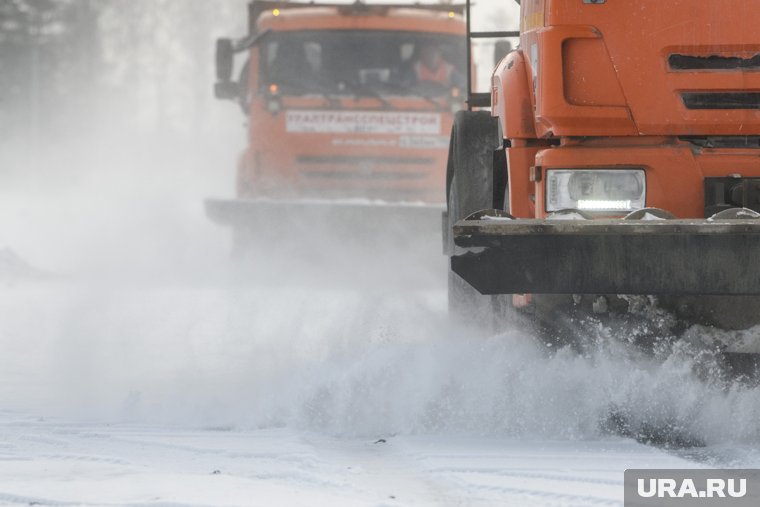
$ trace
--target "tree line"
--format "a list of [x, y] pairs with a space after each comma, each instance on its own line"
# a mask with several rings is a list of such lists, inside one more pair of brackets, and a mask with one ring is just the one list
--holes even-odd
[[116, 121], [128, 121], [144, 128], [196, 129], [203, 126], [202, 118], [211, 103], [210, 91], [213, 79], [213, 38], [225, 35], [242, 35], [245, 28], [245, 0], [3, 0], [0, 4], [0, 141], [19, 133], [65, 128], [75, 118], [109, 115]]

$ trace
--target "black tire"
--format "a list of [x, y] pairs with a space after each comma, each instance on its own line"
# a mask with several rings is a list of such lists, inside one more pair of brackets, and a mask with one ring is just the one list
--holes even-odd
[[[455, 116], [451, 134], [447, 170], [447, 194], [449, 205], [449, 222], [452, 224], [474, 212], [494, 207], [494, 152], [500, 148], [502, 144], [498, 128], [498, 120], [485, 111], [459, 111]], [[452, 184], [456, 176], [458, 182], [457, 213], [452, 213], [451, 204]]]
[[[500, 149], [502, 142], [499, 134], [497, 120], [485, 111], [470, 112], [461, 110], [455, 117], [451, 136], [447, 170], [447, 190], [446, 253], [450, 256], [461, 251], [453, 243], [453, 225], [458, 221], [477, 211], [494, 208], [494, 195], [503, 194], [504, 189], [494, 189], [494, 171], [495, 151]], [[497, 325], [504, 310], [504, 302], [507, 296], [483, 296], [449, 268], [448, 279], [448, 296], [449, 316], [458, 323], [469, 326], [476, 326], [490, 331]]]

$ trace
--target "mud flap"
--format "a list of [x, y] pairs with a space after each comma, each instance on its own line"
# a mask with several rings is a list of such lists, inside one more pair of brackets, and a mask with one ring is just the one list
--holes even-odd
[[476, 219], [459, 221], [454, 227], [454, 240], [465, 252], [451, 257], [451, 269], [483, 294], [666, 294], [689, 295], [760, 295], [760, 219], [708, 220], [514, 220], [484, 216]]

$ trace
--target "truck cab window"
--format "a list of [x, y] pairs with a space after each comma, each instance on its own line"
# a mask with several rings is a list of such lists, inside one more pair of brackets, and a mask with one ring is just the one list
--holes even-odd
[[465, 69], [465, 46], [460, 36], [450, 35], [379, 31], [351, 31], [326, 30], [322, 31], [274, 33], [263, 48], [260, 71], [262, 91], [275, 82], [283, 95], [331, 94], [336, 95], [346, 94], [379, 93], [386, 96], [441, 96], [447, 94], [452, 86], [462, 86]]

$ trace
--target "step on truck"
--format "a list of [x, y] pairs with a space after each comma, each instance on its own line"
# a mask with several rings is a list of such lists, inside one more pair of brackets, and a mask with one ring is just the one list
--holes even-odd
[[[447, 210], [444, 215], [445, 251], [450, 256], [449, 309], [459, 318], [492, 322], [504, 312], [528, 314], [547, 333], [559, 335], [568, 315], [630, 313], [650, 304], [666, 310], [682, 325], [700, 324], [724, 330], [747, 330], [760, 323], [760, 39], [760, 0], [522, 0], [520, 8], [520, 31], [493, 35], [519, 37], [519, 46], [500, 61], [493, 72], [488, 111], [458, 112], [453, 126], [447, 174]], [[760, 352], [758, 337], [746, 332], [738, 342], [717, 344], [727, 353]], [[468, 40], [484, 34], [468, 33]]]
[[[264, 229], [297, 225], [307, 230], [313, 224], [330, 225], [349, 234], [362, 229], [369, 238], [379, 235], [388, 227], [400, 229], [405, 235], [440, 230], [440, 213], [445, 204], [444, 183], [449, 134], [455, 112], [464, 106], [467, 54], [462, 4], [421, 4], [307, 3], [255, 0], [249, 4], [249, 34], [240, 40], [222, 39], [217, 40], [215, 95], [239, 103], [248, 121], [247, 145], [238, 162], [235, 198], [206, 201], [207, 214], [218, 223], [232, 226], [238, 247], [244, 248]], [[241, 71], [236, 70], [237, 55], [245, 56]]]

